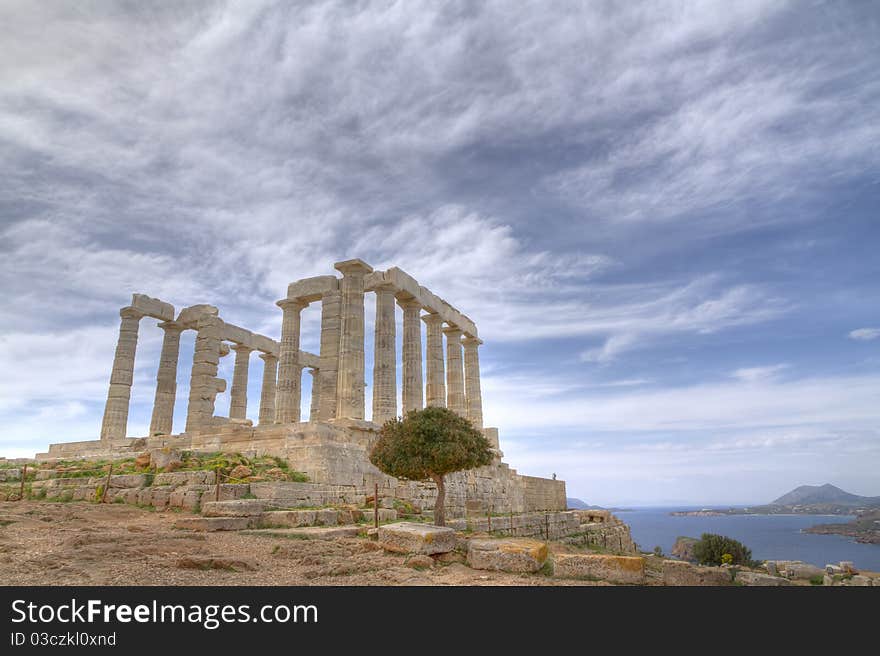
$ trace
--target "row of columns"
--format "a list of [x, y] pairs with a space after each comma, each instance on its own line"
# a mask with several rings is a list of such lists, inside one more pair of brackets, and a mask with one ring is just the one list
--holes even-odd
[[[433, 313], [422, 315], [419, 301], [387, 284], [372, 289], [376, 295], [376, 310], [372, 406], [374, 423], [382, 423], [398, 415], [397, 400], [396, 302], [403, 310], [402, 413], [428, 406], [445, 407], [469, 419], [478, 429], [483, 426], [478, 347], [482, 342], [454, 325], [445, 326], [441, 315]], [[343, 275], [338, 288], [323, 292], [319, 367], [309, 369], [313, 377], [310, 420], [324, 421], [338, 418], [365, 419], [364, 323], [365, 276], [373, 270], [359, 259], [336, 264]], [[285, 299], [276, 303], [282, 310], [282, 332], [278, 356], [261, 352], [264, 363], [259, 412], [259, 424], [300, 422], [302, 364], [300, 359], [301, 312], [309, 303], [298, 299]], [[215, 396], [225, 390], [225, 381], [216, 377], [222, 349], [222, 323], [215, 311], [199, 317], [192, 371], [186, 431], [197, 430], [213, 421]], [[126, 431], [139, 322], [144, 315], [132, 307], [121, 309], [121, 324], [100, 439], [124, 438]], [[149, 435], [170, 434], [172, 430], [181, 332], [186, 328], [173, 320], [160, 323], [164, 335]], [[230, 395], [230, 419], [246, 419], [249, 363], [253, 348], [237, 343]], [[426, 325], [425, 376], [423, 370], [421, 323]]]
[[[397, 401], [396, 302], [403, 312], [402, 410], [406, 412], [428, 406], [448, 407], [481, 428], [483, 423], [478, 351], [479, 339], [469, 336], [463, 338], [463, 331], [453, 324], [443, 328], [443, 317], [433, 313], [421, 316], [422, 307], [416, 299], [387, 283], [373, 288], [376, 298], [372, 403], [372, 421], [380, 424], [398, 415]], [[343, 275], [338, 288], [323, 292], [320, 350], [320, 368], [312, 385], [313, 393], [310, 419], [324, 421], [336, 418], [365, 419], [364, 322], [365, 276], [373, 270], [358, 259], [336, 264]], [[309, 304], [299, 299], [286, 299], [278, 302], [283, 314], [280, 360], [294, 362], [298, 360], [301, 310]], [[299, 421], [301, 366], [278, 370], [278, 404], [291, 409], [288, 413], [277, 412], [278, 422]], [[426, 379], [423, 379], [421, 321], [426, 324]], [[446, 335], [445, 361], [443, 339]]]

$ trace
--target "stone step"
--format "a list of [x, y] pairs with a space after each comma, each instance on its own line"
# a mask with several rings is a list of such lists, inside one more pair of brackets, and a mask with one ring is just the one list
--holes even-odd
[[352, 523], [345, 521], [345, 517], [340, 518], [341, 513], [335, 509], [320, 509], [318, 510], [273, 510], [263, 513], [260, 519], [260, 526], [267, 528], [289, 527], [291, 528], [311, 526], [333, 526], [343, 523]]
[[256, 520], [251, 517], [184, 517], [176, 520], [174, 524], [174, 528], [198, 531], [212, 532], [215, 531], [236, 531], [251, 528], [256, 524]]
[[202, 514], [206, 517], [247, 517], [258, 516], [263, 513], [270, 504], [266, 501], [250, 499], [238, 499], [234, 500], [208, 501], [203, 501], [201, 505]]
[[294, 539], [307, 539], [328, 540], [332, 539], [357, 537], [361, 529], [356, 526], [332, 527], [326, 527], [310, 526], [308, 527], [247, 530], [247, 535], [259, 535], [267, 537], [272, 537]]

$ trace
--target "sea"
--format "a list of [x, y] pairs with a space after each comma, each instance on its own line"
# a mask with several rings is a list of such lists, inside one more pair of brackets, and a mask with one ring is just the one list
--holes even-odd
[[643, 551], [651, 551], [656, 546], [660, 546], [666, 554], [670, 553], [678, 536], [699, 537], [703, 533], [721, 534], [738, 540], [752, 550], [752, 557], [757, 560], [798, 560], [821, 567], [843, 561], [852, 561], [857, 568], [870, 571], [880, 571], [880, 545], [859, 543], [848, 537], [839, 535], [818, 535], [801, 532], [805, 528], [822, 523], [846, 523], [854, 517], [837, 515], [752, 515], [688, 516], [672, 516], [670, 512], [700, 510], [700, 507], [648, 508], [614, 509], [614, 514], [630, 526], [634, 540]]

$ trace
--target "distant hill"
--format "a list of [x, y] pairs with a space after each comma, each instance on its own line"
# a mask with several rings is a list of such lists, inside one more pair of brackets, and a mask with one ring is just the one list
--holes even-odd
[[798, 506], [828, 504], [857, 507], [880, 506], [880, 497], [866, 497], [849, 493], [831, 484], [825, 484], [820, 486], [812, 486], [808, 485], [800, 486], [776, 499], [770, 504], [781, 506]]
[[572, 509], [605, 509], [603, 507], [588, 504], [582, 500], [577, 498], [566, 498], [567, 508]]

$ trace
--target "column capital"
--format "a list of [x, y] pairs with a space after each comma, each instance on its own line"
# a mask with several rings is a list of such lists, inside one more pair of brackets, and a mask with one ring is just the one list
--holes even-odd
[[238, 344], [236, 343], [230, 348], [237, 353], [249, 353], [255, 350], [254, 348], [243, 344]]
[[408, 293], [399, 293], [396, 295], [397, 303], [403, 310], [412, 309], [418, 309], [419, 311], [422, 309], [422, 305], [420, 301]]
[[345, 275], [364, 275], [373, 272], [373, 268], [361, 259], [357, 258], [338, 262], [333, 267]]
[[430, 325], [439, 325], [443, 323], [443, 319], [440, 314], [435, 313], [433, 314], [428, 314], [421, 316], [421, 320]]
[[278, 356], [274, 355], [270, 353], [260, 353], [258, 357], [264, 360], [264, 362], [278, 361]]
[[129, 306], [120, 309], [120, 316], [125, 319], [142, 319], [145, 315], [134, 307]]
[[456, 335], [460, 338], [463, 332], [462, 329], [454, 325], [451, 325], [441, 330], [449, 339], [453, 339]]
[[381, 283], [372, 287], [365, 291], [370, 291], [374, 292], [378, 295], [392, 294], [393, 295], [397, 293], [397, 289], [392, 283], [387, 282]]
[[285, 311], [290, 310], [295, 310], [293, 311], [301, 310], [307, 307], [309, 303], [298, 298], [287, 298], [276, 301], [276, 305]]
[[157, 325], [161, 328], [168, 333], [172, 333], [176, 332], [179, 333], [186, 329], [184, 325], [175, 321], [167, 321], [165, 322], [161, 322]]
[[464, 335], [462, 342], [463, 346], [467, 348], [475, 348], [483, 344], [483, 340], [473, 336], [469, 335]]

